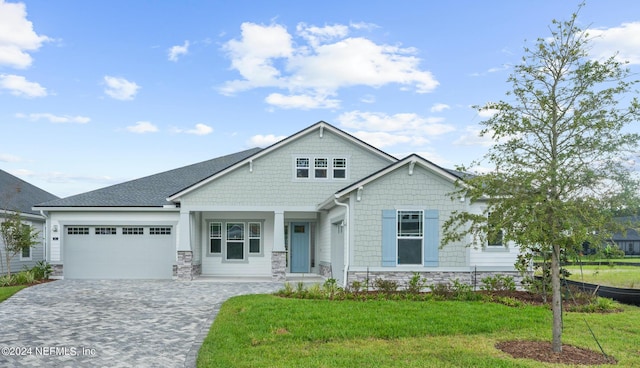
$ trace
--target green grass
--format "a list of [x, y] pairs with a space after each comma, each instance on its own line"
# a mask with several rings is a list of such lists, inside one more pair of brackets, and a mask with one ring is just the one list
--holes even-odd
[[7, 299], [13, 295], [27, 286], [23, 285], [18, 286], [0, 287], [0, 302], [1, 302]]
[[[551, 312], [545, 307], [512, 308], [494, 303], [452, 301], [370, 301], [366, 302], [286, 299], [268, 295], [254, 295], [233, 298], [224, 303], [199, 352], [198, 367], [495, 367], [560, 367], [563, 365], [546, 365], [530, 360], [516, 360], [493, 347], [499, 341], [515, 339], [551, 340]], [[618, 367], [640, 366], [640, 356], [637, 344], [640, 328], [640, 308], [624, 306], [624, 312], [611, 314], [589, 314], [569, 313], [565, 315], [564, 342], [594, 350], [598, 349], [582, 319], [587, 319], [607, 353], [619, 360]]]
[[575, 281], [583, 281], [589, 283], [624, 288], [631, 288], [640, 289], [640, 267], [636, 266], [611, 266], [604, 264], [602, 265], [596, 265], [570, 266], [564, 266], [572, 275], [568, 279]]

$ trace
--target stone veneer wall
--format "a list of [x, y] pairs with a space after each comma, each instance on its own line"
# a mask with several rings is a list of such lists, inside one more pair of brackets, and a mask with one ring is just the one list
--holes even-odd
[[271, 256], [272, 266], [272, 281], [286, 281], [286, 261], [287, 253], [283, 251], [273, 251]]
[[333, 277], [331, 265], [330, 263], [321, 261], [320, 263], [319, 261], [319, 275], [320, 275], [326, 278], [329, 278]]
[[[473, 286], [478, 291], [483, 284], [481, 280], [489, 276], [501, 275], [513, 277], [516, 288], [521, 289], [523, 277], [518, 271], [494, 271], [490, 272], [484, 271], [456, 272], [438, 271], [432, 272], [419, 272], [422, 278], [427, 280], [426, 285], [432, 285], [442, 283], [447, 283], [452, 284], [455, 279], [462, 283]], [[360, 271], [354, 272], [353, 271], [348, 274], [348, 286], [354, 281], [365, 282], [368, 276], [369, 282], [369, 286], [372, 287], [373, 283], [376, 279], [392, 280], [398, 282], [398, 289], [400, 290], [405, 288], [411, 278], [415, 274], [412, 272], [393, 272], [381, 272], [377, 271], [373, 272]]]
[[178, 251], [177, 258], [177, 279], [183, 281], [189, 281], [193, 280], [194, 276], [193, 259], [193, 251]]
[[51, 277], [61, 277], [64, 275], [63, 270], [63, 265], [61, 264], [51, 264], [52, 270]]

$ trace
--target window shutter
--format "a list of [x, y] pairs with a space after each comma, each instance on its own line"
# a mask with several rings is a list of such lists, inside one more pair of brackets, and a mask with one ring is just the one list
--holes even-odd
[[424, 266], [432, 266], [430, 267], [438, 266], [439, 252], [439, 225], [438, 210], [425, 210], [424, 215]]
[[382, 210], [382, 267], [396, 267], [396, 237], [397, 233], [396, 228], [396, 210]]

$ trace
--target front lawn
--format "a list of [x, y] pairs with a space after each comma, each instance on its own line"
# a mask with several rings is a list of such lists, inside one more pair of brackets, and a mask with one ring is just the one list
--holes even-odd
[[17, 285], [19, 286], [14, 286], [0, 287], [0, 302], [1, 302], [7, 299], [22, 289], [27, 287], [27, 285]]
[[564, 266], [572, 275], [568, 279], [575, 281], [622, 288], [631, 288], [640, 289], [640, 267], [636, 266], [622, 266], [618, 265], [614, 266], [602, 265]]
[[[551, 337], [551, 312], [547, 307], [533, 306], [515, 308], [496, 303], [459, 301], [341, 301], [288, 299], [269, 295], [254, 295], [233, 298], [224, 303], [199, 353], [197, 367], [542, 367], [560, 367], [531, 360], [515, 359], [495, 348], [496, 342], [518, 339], [550, 341]], [[640, 307], [623, 306], [624, 312], [605, 314], [566, 313], [565, 320], [564, 343], [599, 351], [585, 324], [587, 320], [607, 354], [617, 359], [619, 367], [640, 366], [640, 356], [636, 342], [640, 331]]]

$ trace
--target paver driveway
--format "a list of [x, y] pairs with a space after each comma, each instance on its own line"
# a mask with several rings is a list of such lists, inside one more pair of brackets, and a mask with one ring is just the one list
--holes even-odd
[[0, 367], [193, 367], [198, 350], [222, 302], [234, 295], [272, 292], [282, 287], [282, 283], [260, 282], [247, 283], [235, 282], [200, 282], [117, 280], [60, 280], [24, 289], [0, 304]]

